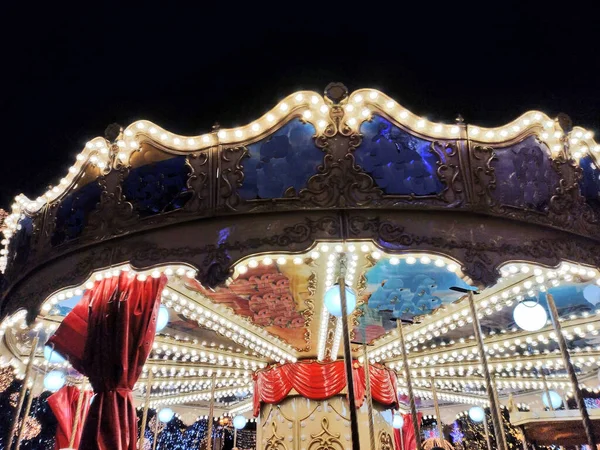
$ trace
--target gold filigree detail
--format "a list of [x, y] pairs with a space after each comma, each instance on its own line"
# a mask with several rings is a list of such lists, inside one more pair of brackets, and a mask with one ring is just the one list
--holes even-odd
[[380, 450], [394, 450], [394, 443], [392, 438], [390, 434], [384, 431], [380, 431], [379, 438]]
[[272, 435], [267, 441], [265, 448], [265, 450], [287, 450], [287, 447], [284, 442], [285, 438], [277, 434], [277, 425], [275, 419], [271, 423], [272, 431]]
[[307, 289], [310, 295], [310, 297], [312, 297], [316, 294], [317, 284], [317, 275], [315, 272], [311, 272], [310, 276], [308, 278], [307, 283]]
[[322, 431], [317, 434], [311, 434], [312, 439], [308, 447], [308, 450], [343, 450], [344, 447], [340, 439], [340, 435], [338, 432], [337, 434], [333, 433], [329, 430], [329, 423], [327, 418], [322, 418], [321, 425]]

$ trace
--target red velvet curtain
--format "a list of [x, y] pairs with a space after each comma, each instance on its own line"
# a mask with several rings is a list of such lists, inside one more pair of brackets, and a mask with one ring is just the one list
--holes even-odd
[[[95, 283], [94, 287], [86, 292], [80, 303], [65, 318], [49, 342], [55, 345], [56, 350], [69, 359], [74, 368], [88, 377], [97, 396], [92, 404], [83, 432], [80, 447], [87, 450], [136, 450], [137, 420], [132, 398], [132, 391], [153, 344], [162, 289], [166, 283], [166, 277], [155, 278], [149, 277], [143, 281], [138, 280], [133, 273], [123, 272], [117, 277], [107, 278]], [[87, 320], [87, 327], [82, 326]]]
[[[416, 443], [412, 421], [412, 417], [411, 414], [404, 414], [403, 417], [404, 421], [402, 429], [394, 429], [394, 433], [395, 447], [398, 450], [416, 450]], [[422, 418], [422, 413], [417, 413], [418, 422], [420, 425]], [[400, 433], [402, 433], [402, 438], [401, 440]], [[401, 446], [403, 442], [404, 446]]]
[[[56, 441], [55, 450], [69, 447], [69, 443], [76, 414], [78, 401], [80, 394], [80, 390], [73, 386], [65, 386], [48, 398], [48, 403], [54, 414], [58, 423], [56, 433]], [[78, 425], [75, 433], [74, 448], [78, 448], [84, 423], [87, 417], [90, 404], [90, 400], [93, 394], [90, 390], [83, 392], [83, 398], [78, 421]]]
[[[341, 392], [346, 386], [346, 380], [343, 360], [327, 363], [322, 363], [315, 361], [301, 361], [299, 362], [270, 368], [255, 375], [254, 398], [254, 415], [258, 417], [261, 403], [280, 403], [294, 388], [301, 396], [315, 400], [323, 400], [331, 397]], [[374, 400], [386, 406], [396, 406], [396, 378], [392, 372], [384, 368], [370, 364], [371, 393]], [[353, 378], [355, 390], [355, 399], [357, 407], [361, 406], [364, 400], [366, 385], [364, 370], [358, 363], [354, 361], [353, 370]]]

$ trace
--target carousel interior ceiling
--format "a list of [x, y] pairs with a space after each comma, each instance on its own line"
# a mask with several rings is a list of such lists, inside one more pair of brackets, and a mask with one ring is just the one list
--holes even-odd
[[[404, 393], [403, 367], [395, 320], [402, 317], [408, 324], [404, 325], [415, 391], [423, 407], [430, 404], [431, 384], [435, 383], [442, 404], [486, 402], [485, 387], [467, 302], [462, 293], [454, 291], [451, 287], [468, 287], [472, 282], [461, 273], [460, 262], [430, 253], [388, 255], [371, 242], [319, 242], [304, 254], [257, 254], [238, 262], [231, 277], [224, 285], [211, 289], [198, 283], [193, 268], [175, 265], [160, 267], [135, 275], [142, 277], [168, 275], [169, 282], [162, 296], [162, 305], [168, 309], [169, 319], [167, 326], [157, 334], [153, 350], [137, 385], [136, 396], [143, 398], [150, 369], [154, 373], [150, 396], [153, 405], [176, 404], [204, 405], [209, 400], [212, 376], [215, 376], [218, 405], [232, 411], [249, 410], [252, 391], [252, 373], [274, 363], [285, 363], [307, 358], [325, 360], [342, 358], [341, 319], [330, 315], [323, 303], [324, 293], [335, 284], [344, 260], [346, 283], [357, 293], [357, 307], [349, 318], [353, 356], [363, 362], [365, 347], [371, 363], [385, 364], [399, 373], [399, 388]], [[551, 387], [569, 391], [569, 384], [550, 321], [540, 331], [530, 332], [519, 329], [513, 319], [513, 309], [520, 301], [531, 298], [545, 305], [548, 292], [554, 297], [580, 381], [596, 375], [600, 361], [600, 275], [597, 269], [565, 262], [557, 267], [543, 267], [530, 262], [516, 262], [503, 265], [498, 283], [476, 294], [476, 302], [484, 333], [487, 355], [501, 397], [543, 389], [543, 376]], [[20, 312], [4, 321], [0, 327], [9, 348], [17, 358], [26, 361], [33, 338], [37, 333], [44, 342], [92, 284], [93, 280], [116, 275], [130, 267], [118, 267], [95, 274], [85, 285], [69, 287], [55, 294], [44, 303], [41, 314], [31, 328], [25, 326], [24, 313]], [[38, 372], [54, 367], [66, 368], [73, 381], [79, 381], [77, 373], [55, 354], [49, 364], [40, 351], [35, 360]]]

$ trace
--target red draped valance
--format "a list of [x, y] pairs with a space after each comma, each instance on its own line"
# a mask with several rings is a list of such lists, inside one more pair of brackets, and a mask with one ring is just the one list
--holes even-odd
[[[258, 416], [261, 403], [277, 404], [289, 394], [292, 388], [302, 396], [314, 400], [323, 400], [340, 393], [347, 386], [344, 368], [344, 361], [337, 361], [326, 363], [314, 361], [301, 361], [299, 362], [273, 367], [257, 373], [254, 378], [254, 415]], [[396, 376], [392, 371], [375, 365], [369, 365], [372, 398], [379, 403], [391, 407], [397, 407], [396, 386]], [[356, 360], [353, 365], [353, 372], [356, 406], [360, 407], [364, 401], [366, 386], [364, 369]]]

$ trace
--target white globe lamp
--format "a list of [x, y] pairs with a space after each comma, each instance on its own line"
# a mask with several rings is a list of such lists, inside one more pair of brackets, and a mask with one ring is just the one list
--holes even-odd
[[481, 421], [482, 423], [485, 418], [485, 412], [482, 408], [478, 406], [473, 406], [475, 407], [470, 408], [468, 412], [469, 416], [473, 422], [480, 423]]
[[65, 362], [65, 358], [64, 358], [51, 347], [49, 346], [45, 346], [44, 349], [44, 359], [50, 363], [54, 363], [59, 364]]
[[401, 414], [394, 414], [393, 418], [392, 425], [394, 429], [400, 429], [402, 428], [404, 424], [404, 420]]
[[[340, 286], [337, 284], [329, 288], [325, 293], [324, 302], [325, 306], [330, 314], [336, 317], [341, 317], [342, 313], [340, 291]], [[346, 287], [346, 313], [351, 314], [356, 307], [356, 294], [348, 287]]]
[[593, 305], [597, 305], [600, 301], [600, 286], [594, 285], [589, 285], [584, 288], [583, 293], [584, 298]]
[[515, 322], [520, 328], [526, 331], [537, 331], [544, 327], [547, 321], [547, 313], [544, 307], [538, 302], [534, 300], [523, 300], [514, 308], [513, 315]]
[[161, 305], [159, 309], [157, 320], [156, 331], [157, 333], [161, 331], [165, 328], [169, 321], [169, 314], [168, 309], [164, 306]]
[[64, 386], [66, 381], [66, 376], [62, 371], [54, 370], [48, 373], [45, 377], [43, 382], [45, 389], [46, 389], [52, 392], [56, 392]]
[[167, 423], [171, 421], [174, 415], [174, 411], [169, 408], [162, 408], [158, 413], [158, 420], [164, 423]]
[[234, 428], [238, 430], [242, 429], [246, 426], [247, 420], [243, 415], [236, 415], [233, 420], [233, 424]]
[[552, 408], [553, 409], [557, 409], [561, 407], [563, 403], [561, 396], [555, 391], [550, 390], [549, 393], [550, 398], [550, 402], [548, 400], [548, 396], [546, 392], [545, 391], [542, 395], [542, 399], [543, 403], [546, 407], [550, 409], [550, 404], [551, 402]]

